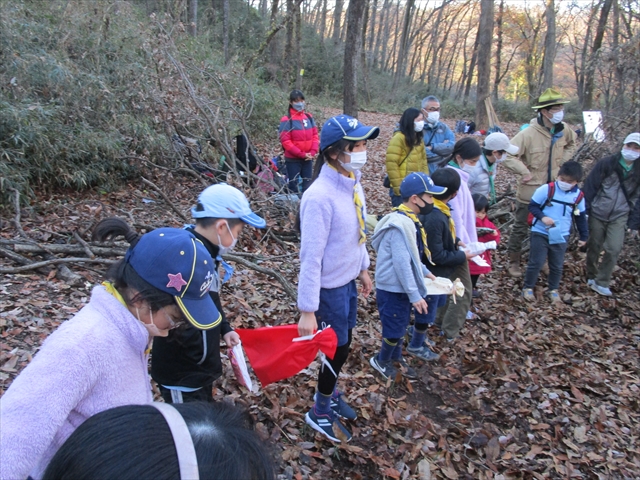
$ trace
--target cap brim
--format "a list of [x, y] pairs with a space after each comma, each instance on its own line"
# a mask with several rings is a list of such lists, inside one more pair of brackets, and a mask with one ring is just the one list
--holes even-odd
[[266, 222], [263, 218], [252, 212], [252, 213], [239, 218], [244, 222], [249, 225], [256, 228], [266, 228]]
[[445, 187], [434, 185], [434, 186], [429, 188], [425, 193], [432, 194], [441, 194], [446, 192], [447, 191], [447, 187]]
[[513, 155], [514, 155], [518, 154], [519, 150], [519, 147], [512, 144], [509, 144], [509, 145], [505, 150], [508, 154]]
[[538, 109], [548, 107], [552, 107], [550, 106], [557, 105], [566, 104], [570, 103], [570, 100], [554, 100], [553, 103], [548, 103], [546, 104], [533, 106], [532, 109]]
[[379, 127], [373, 127], [361, 125], [345, 136], [342, 138], [353, 141], [359, 141], [371, 139], [375, 139], [379, 135], [380, 131]]
[[187, 320], [195, 327], [202, 330], [209, 330], [221, 324], [222, 318], [210, 295], [207, 292], [204, 296], [196, 300], [194, 299], [181, 298], [177, 296], [174, 296], [176, 303]]

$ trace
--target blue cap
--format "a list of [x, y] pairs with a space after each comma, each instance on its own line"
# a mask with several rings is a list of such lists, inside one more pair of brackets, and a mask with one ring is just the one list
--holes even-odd
[[419, 195], [424, 193], [435, 194], [440, 194], [445, 193], [447, 189], [446, 187], [436, 186], [431, 178], [423, 172], [412, 172], [404, 178], [400, 186], [400, 193], [402, 198], [407, 198], [413, 195]]
[[320, 133], [320, 149], [321, 151], [342, 139], [357, 141], [370, 139], [374, 139], [379, 135], [380, 129], [377, 127], [366, 126], [362, 124], [355, 118], [343, 114], [332, 117], [325, 122]]
[[191, 233], [186, 230], [171, 228], [160, 228], [143, 235], [136, 244], [128, 249], [125, 259], [142, 279], [157, 289], [174, 296], [176, 303], [187, 320], [196, 327], [204, 330], [212, 328], [220, 324], [221, 316], [209, 294], [209, 289], [213, 280], [214, 261], [203, 244]]
[[198, 207], [192, 207], [191, 212], [193, 218], [237, 218], [250, 225], [257, 228], [263, 228], [267, 225], [264, 219], [252, 212], [248, 201], [244, 194], [236, 188], [224, 183], [208, 186], [199, 196], [198, 201], [203, 209], [199, 211]]

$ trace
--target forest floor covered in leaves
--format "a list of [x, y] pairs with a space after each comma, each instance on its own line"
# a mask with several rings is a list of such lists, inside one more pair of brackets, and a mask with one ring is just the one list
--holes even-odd
[[[304, 414], [312, 404], [317, 361], [296, 376], [250, 393], [238, 384], [227, 361], [224, 376], [215, 383], [215, 397], [246, 405], [257, 420], [257, 431], [272, 442], [281, 478], [343, 479], [468, 478], [640, 478], [639, 421], [640, 373], [638, 359], [640, 340], [639, 243], [628, 241], [614, 275], [613, 298], [600, 297], [586, 286], [584, 255], [572, 246], [567, 254], [561, 289], [563, 304], [554, 307], [543, 299], [542, 278], [536, 291], [538, 302], [527, 305], [520, 297], [521, 281], [510, 278], [505, 270], [508, 228], [503, 231], [503, 243], [494, 256], [494, 271], [478, 283], [484, 297], [473, 304], [479, 319], [467, 322], [460, 338], [450, 345], [431, 331], [441, 360], [427, 365], [408, 359], [419, 371], [420, 379], [387, 385], [369, 365], [369, 359], [377, 350], [381, 334], [375, 298], [361, 299], [352, 352], [338, 383], [360, 416], [349, 424], [355, 437], [348, 445], [333, 445], [305, 425]], [[83, 306], [107, 266], [99, 263], [67, 264], [82, 280], [76, 283], [58, 279], [55, 268], [1, 275], [0, 281], [0, 395], [28, 363], [46, 336]], [[135, 182], [117, 192], [60, 192], [40, 196], [21, 212], [20, 223], [25, 235], [42, 246], [80, 244], [74, 234], [89, 242], [91, 226], [101, 219], [113, 215], [125, 218], [140, 229], [183, 224], [161, 195], [142, 182]], [[275, 278], [236, 263], [236, 272], [221, 294], [231, 325], [246, 328], [297, 322], [295, 303]], [[235, 253], [254, 264], [281, 272], [294, 286], [297, 281], [299, 244], [294, 240], [292, 214], [274, 207], [254, 190], [252, 206], [267, 218], [268, 230], [245, 229]], [[369, 213], [383, 214], [391, 210], [388, 195], [382, 184], [386, 146], [399, 116], [362, 112], [361, 122], [382, 127], [380, 139], [369, 142], [369, 162], [362, 173]], [[150, 178], [186, 217], [202, 186], [191, 179], [158, 170], [148, 172]], [[9, 204], [1, 213], [0, 247], [13, 251], [16, 243], [26, 243], [14, 225], [15, 209]], [[497, 181], [498, 194], [511, 199], [516, 179], [502, 168]], [[18, 265], [4, 256], [0, 261], [0, 268], [14, 268]], [[516, 124], [505, 128], [510, 137], [518, 130]], [[334, 111], [327, 110], [316, 115], [321, 120]], [[278, 153], [273, 144], [263, 153]], [[36, 254], [21, 253], [34, 261]]]

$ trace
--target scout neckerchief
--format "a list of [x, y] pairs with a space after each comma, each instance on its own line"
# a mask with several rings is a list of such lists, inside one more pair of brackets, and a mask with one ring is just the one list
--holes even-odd
[[493, 172], [496, 167], [495, 163], [491, 164], [488, 160], [486, 156], [483, 154], [483, 156], [486, 162], [487, 168], [488, 174], [489, 172], [490, 195], [490, 204], [492, 204], [496, 203], [495, 189], [494, 182]]
[[426, 233], [421, 223], [414, 212], [410, 208], [403, 204], [400, 205], [400, 206], [393, 209], [395, 211], [406, 216], [413, 221], [416, 229], [417, 244], [420, 257], [422, 258], [423, 253], [429, 261], [429, 262], [433, 264], [431, 257], [431, 253], [428, 248], [427, 244], [427, 240]]
[[434, 199], [434, 207], [436, 208], [446, 215], [449, 219], [449, 225], [451, 233], [453, 237], [454, 243], [456, 238], [456, 230], [454, 221], [451, 216], [450, 207], [445, 203], [438, 199]]
[[625, 180], [629, 174], [629, 173], [633, 167], [633, 163], [629, 165], [627, 163], [621, 155], [619, 162], [623, 169], [623, 175]]
[[[105, 287], [106, 291], [113, 296], [126, 308], [128, 307], [124, 299], [111, 282], [107, 281], [102, 282], [102, 286]], [[150, 354], [152, 342], [152, 338], [150, 338], [147, 348], [144, 353], [146, 355]]]
[[[353, 189], [353, 200], [358, 220], [359, 228], [359, 244], [362, 244], [366, 242], [366, 230], [364, 208], [364, 204], [359, 192], [357, 179], [356, 181], [355, 176], [352, 172], [347, 172], [349, 173], [349, 177], [355, 181]], [[341, 174], [332, 164], [326, 163], [329, 167], [333, 169], [337, 172]]]

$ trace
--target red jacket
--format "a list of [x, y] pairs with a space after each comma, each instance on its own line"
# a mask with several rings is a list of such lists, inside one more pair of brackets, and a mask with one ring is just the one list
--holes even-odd
[[304, 159], [308, 153], [314, 156], [318, 153], [319, 140], [317, 128], [312, 116], [306, 111], [299, 112], [290, 107], [289, 112], [289, 116], [283, 116], [280, 123], [279, 132], [280, 140], [284, 150], [285, 158]]
[[[482, 235], [478, 234], [478, 241], [483, 242], [496, 241], [496, 243], [500, 243], [500, 233], [496, 226], [486, 217], [482, 220], [476, 217], [476, 228], [489, 228], [495, 230], [497, 234], [488, 234]], [[492, 263], [490, 250], [486, 250], [483, 254], [479, 255], [490, 265], [487, 267], [483, 267], [470, 260], [469, 263], [470, 275], [477, 275], [491, 273], [491, 267]]]

